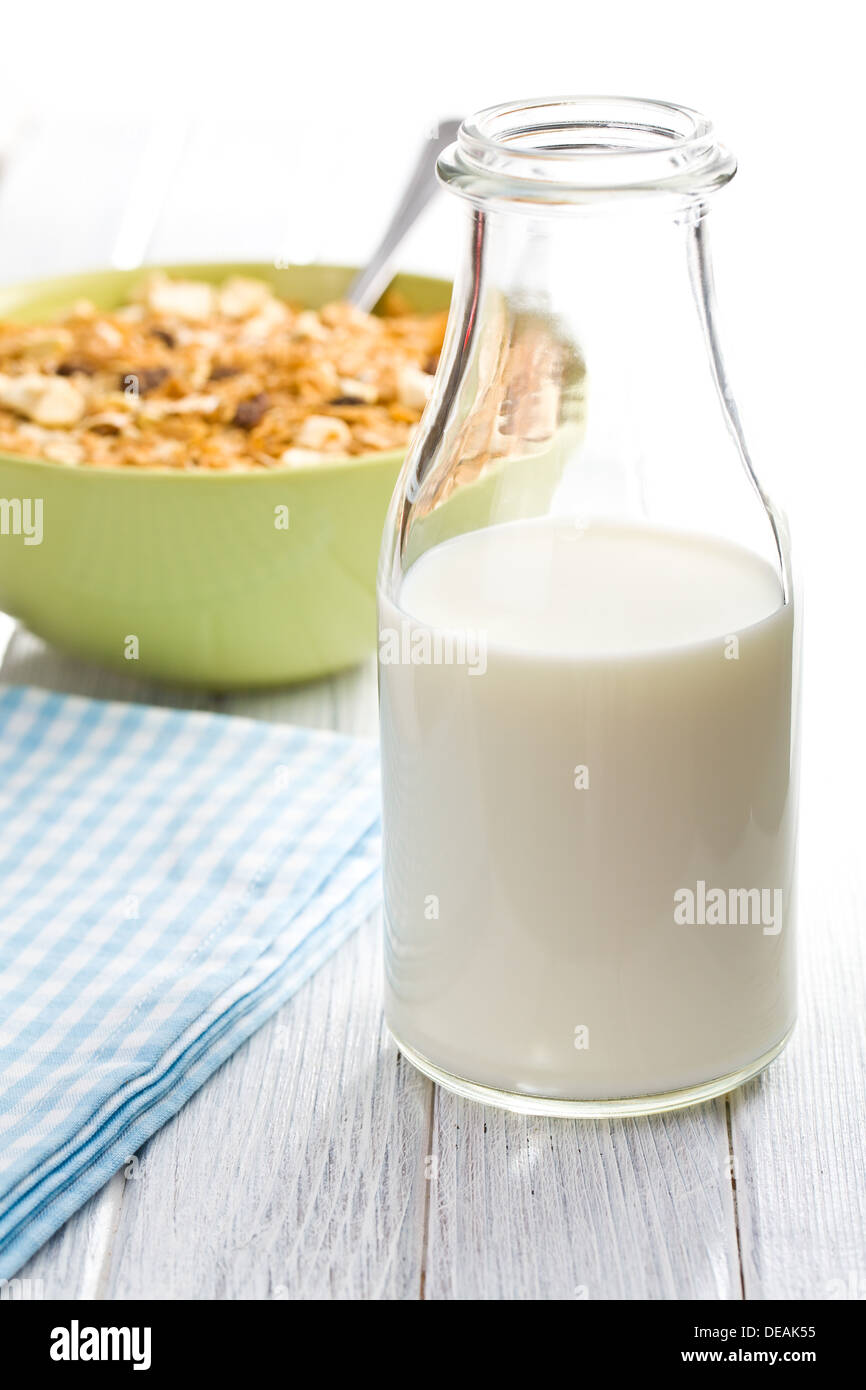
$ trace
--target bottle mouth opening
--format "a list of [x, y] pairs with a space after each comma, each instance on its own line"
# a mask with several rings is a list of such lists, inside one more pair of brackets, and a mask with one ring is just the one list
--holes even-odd
[[590, 194], [670, 190], [696, 194], [720, 186], [733, 176], [736, 166], [733, 156], [718, 143], [711, 122], [692, 109], [667, 102], [629, 97], [566, 96], [509, 102], [482, 110], [462, 122], [456, 143], [441, 155], [437, 169], [443, 181], [470, 196], [553, 202], [583, 201]]

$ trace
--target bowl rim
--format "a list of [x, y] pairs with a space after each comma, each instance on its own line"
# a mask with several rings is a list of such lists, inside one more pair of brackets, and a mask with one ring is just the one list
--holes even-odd
[[[6, 463], [19, 464], [51, 474], [122, 478], [127, 480], [151, 477], [182, 479], [199, 486], [204, 479], [223, 484], [251, 480], [303, 478], [328, 475], [380, 465], [395, 466], [405, 457], [406, 449], [395, 449], [302, 464], [277, 465], [272, 468], [221, 470], [184, 470], [163, 466], [127, 467], [109, 464], [66, 464], [44, 458], [17, 454], [0, 449], [0, 467]], [[335, 271], [352, 278], [361, 267], [326, 262], [291, 262], [279, 267], [264, 261], [218, 260], [195, 262], [150, 262], [128, 270], [116, 267], [107, 267], [67, 272], [54, 276], [5, 284], [0, 288], [0, 295], [21, 293], [22, 301], [70, 282], [108, 277], [126, 278], [132, 275], [160, 271], [170, 274], [194, 275], [196, 271], [244, 273], [316, 270]], [[395, 273], [394, 279], [418, 281], [448, 291], [453, 288], [452, 282], [444, 277], [409, 271]]]

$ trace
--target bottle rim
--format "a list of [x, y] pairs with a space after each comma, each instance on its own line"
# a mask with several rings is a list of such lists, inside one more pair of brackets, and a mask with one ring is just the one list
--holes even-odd
[[518, 202], [570, 203], [623, 193], [673, 192], [697, 196], [726, 184], [736, 171], [736, 159], [717, 139], [711, 121], [693, 109], [665, 101], [633, 97], [599, 96], [561, 96], [510, 101], [483, 109], [462, 121], [456, 142], [443, 152], [436, 167], [441, 181], [456, 191], [476, 200], [496, 199]]

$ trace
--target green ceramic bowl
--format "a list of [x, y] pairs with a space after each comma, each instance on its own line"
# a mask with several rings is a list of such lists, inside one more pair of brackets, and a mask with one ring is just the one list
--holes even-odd
[[[14, 503], [0, 517], [0, 607], [59, 648], [131, 674], [217, 690], [296, 682], [331, 673], [361, 660], [375, 645], [375, 575], [383, 521], [403, 456], [397, 452], [323, 465], [241, 474], [188, 474], [171, 471], [75, 467], [0, 455], [0, 498]], [[81, 297], [107, 309], [122, 302], [143, 272], [109, 271], [28, 283], [0, 290], [0, 317], [34, 321], [54, 316]], [[233, 273], [266, 278], [286, 298], [314, 307], [341, 297], [354, 273], [352, 268], [318, 265], [277, 268], [258, 264], [207, 264], [164, 267], [169, 273], [218, 281]], [[414, 309], [426, 312], [447, 307], [451, 285], [431, 278], [400, 276], [394, 284]], [[42, 542], [33, 545], [15, 524], [14, 499], [42, 499]], [[288, 530], [277, 526], [278, 508], [288, 508]]]

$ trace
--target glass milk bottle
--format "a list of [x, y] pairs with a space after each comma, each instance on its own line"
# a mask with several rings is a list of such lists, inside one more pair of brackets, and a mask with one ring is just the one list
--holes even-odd
[[403, 468], [386, 525], [379, 579], [387, 1022], [402, 1051], [424, 1073], [458, 1093], [528, 1113], [597, 1115], [646, 1113], [696, 1102], [736, 1086], [765, 1067], [786, 1043], [795, 1019], [796, 726], [791, 712], [797, 647], [786, 525], [760, 487], [743, 439], [716, 337], [707, 226], [712, 199], [736, 167], [701, 115], [663, 102], [579, 97], [504, 104], [466, 121], [438, 171], [462, 207], [466, 234], [443, 352], [429, 405]]

